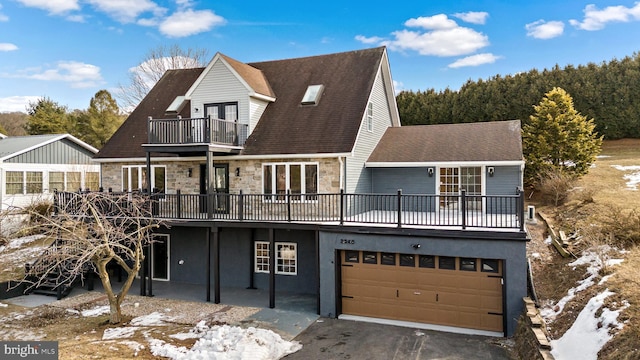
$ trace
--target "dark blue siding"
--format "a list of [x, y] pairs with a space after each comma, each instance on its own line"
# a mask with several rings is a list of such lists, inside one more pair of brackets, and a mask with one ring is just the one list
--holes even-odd
[[[169, 230], [159, 232], [171, 234], [170, 265], [170, 281], [198, 284], [206, 284], [207, 245], [208, 229], [199, 228], [174, 226]], [[245, 288], [250, 285], [251, 270], [254, 265], [252, 253], [253, 242], [251, 229], [243, 228], [221, 228], [219, 233], [220, 245], [220, 286], [225, 287], [238, 287]], [[275, 242], [293, 242], [297, 244], [297, 275], [276, 275], [276, 291], [312, 294], [317, 293], [317, 282], [315, 236], [313, 231], [287, 230], [275, 230]], [[268, 273], [255, 273], [254, 278], [254, 286], [260, 289], [268, 289]], [[268, 234], [266, 229], [256, 229], [254, 241], [268, 241]], [[215, 250], [212, 243], [211, 254], [213, 267], [213, 258]], [[183, 260], [183, 265], [179, 264], [179, 260]], [[212, 283], [214, 274], [212, 269]]]

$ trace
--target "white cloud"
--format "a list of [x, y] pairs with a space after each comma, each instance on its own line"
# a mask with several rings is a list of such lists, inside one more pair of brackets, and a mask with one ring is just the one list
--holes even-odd
[[564, 23], [560, 21], [551, 21], [547, 22], [543, 20], [539, 20], [525, 25], [525, 29], [527, 30], [527, 36], [529, 36], [538, 39], [549, 39], [554, 38], [563, 34], [564, 28]]
[[184, 9], [185, 8], [189, 8], [193, 7], [193, 2], [190, 0], [175, 0], [176, 5], [180, 8]]
[[395, 92], [396, 95], [402, 91], [404, 90], [404, 85], [403, 83], [399, 81], [393, 80], [393, 84]]
[[612, 22], [627, 22], [635, 20], [640, 20], [640, 2], [636, 2], [634, 6], [630, 8], [621, 5], [617, 6], [609, 6], [601, 10], [592, 4], [587, 5], [584, 10], [585, 15], [582, 22], [573, 19], [568, 22], [572, 25], [579, 29], [591, 31], [600, 30], [604, 28], [607, 23]]
[[135, 21], [137, 17], [144, 13], [150, 12], [157, 16], [164, 14], [167, 10], [159, 6], [152, 1], [148, 0], [88, 0], [89, 3], [93, 5], [96, 9], [109, 15], [109, 16], [122, 23], [130, 23]]
[[427, 29], [441, 30], [444, 29], [450, 29], [458, 27], [457, 23], [453, 20], [449, 19], [445, 14], [439, 14], [432, 16], [428, 17], [424, 17], [412, 18], [406, 21], [404, 25], [408, 27], [421, 27]]
[[30, 102], [36, 102], [42, 97], [38, 96], [9, 96], [11, 97], [0, 98], [0, 112], [25, 112]]
[[141, 26], [152, 27], [156, 26], [159, 24], [159, 20], [156, 18], [141, 18], [136, 21], [137, 24]]
[[14, 51], [18, 49], [18, 48], [15, 44], [9, 43], [0, 43], [0, 52], [2, 51], [6, 52], [7, 51]]
[[463, 67], [476, 66], [493, 63], [499, 59], [503, 56], [497, 56], [490, 53], [484, 53], [482, 54], [477, 54], [473, 55], [460, 59], [459, 59], [452, 63], [447, 66], [450, 68], [458, 68]]
[[211, 30], [213, 27], [225, 24], [226, 20], [222, 17], [217, 15], [211, 10], [200, 10], [198, 11], [190, 9], [176, 12], [162, 21], [159, 27], [161, 33], [169, 37], [184, 37]]
[[357, 35], [356, 34], [355, 39], [365, 44], [375, 44], [383, 42], [386, 39], [379, 37], [375, 36], [371, 37], [366, 37], [362, 35]]
[[51, 14], [60, 14], [68, 12], [74, 10], [79, 10], [80, 8], [77, 0], [17, 0], [22, 4], [28, 7], [32, 7], [42, 9], [47, 11]]
[[455, 21], [450, 19], [445, 14], [441, 14], [429, 17], [422, 17], [410, 19], [405, 22], [405, 26], [410, 27], [418, 27], [428, 30], [426, 31], [402, 29], [391, 33], [393, 39], [388, 39], [377, 37], [367, 37], [360, 35], [356, 36], [356, 40], [368, 44], [375, 43], [388, 46], [392, 50], [399, 51], [408, 50], [412, 50], [417, 52], [422, 55], [427, 55], [444, 57], [449, 56], [457, 56], [470, 54], [489, 45], [489, 41], [487, 36], [470, 28], [459, 26]]
[[86, 22], [85, 17], [84, 15], [78, 14], [73, 14], [75, 15], [70, 15], [66, 17], [66, 19], [73, 22], [84, 23]]
[[480, 49], [489, 45], [488, 37], [471, 29], [462, 27], [452, 28], [453, 29], [440, 30], [423, 33], [413, 31], [403, 30], [394, 32], [395, 39], [386, 43], [392, 50], [413, 50], [422, 55], [429, 55], [445, 57], [448, 56], [457, 56], [472, 53]]
[[[1, 13], [0, 14], [0, 22], [5, 22], [9, 20], [9, 17]], [[2, 9], [2, 4], [0, 4], [0, 9]]]
[[461, 13], [457, 13], [453, 14], [453, 16], [462, 20], [466, 22], [475, 24], [479, 24], [481, 25], [486, 23], [486, 19], [490, 16], [487, 12], [476, 12], [470, 11], [472, 12]]
[[60, 61], [55, 68], [44, 70], [45, 71], [40, 70], [36, 72], [32, 70], [23, 71], [18, 77], [22, 77], [32, 79], [46, 81], [60, 81], [70, 83], [71, 87], [78, 88], [95, 87], [104, 82], [100, 73], [100, 68], [94, 65], [73, 61]]

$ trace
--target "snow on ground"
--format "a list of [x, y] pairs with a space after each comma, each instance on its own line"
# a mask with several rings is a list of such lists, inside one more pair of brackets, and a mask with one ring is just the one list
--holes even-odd
[[577, 282], [578, 286], [569, 289], [567, 294], [555, 304], [550, 304], [540, 309], [540, 313], [547, 323], [553, 321], [563, 310], [566, 304], [574, 298], [577, 293], [585, 290], [595, 284], [595, 280], [599, 275], [600, 270], [606, 266], [611, 266], [619, 264], [624, 260], [620, 259], [609, 259], [608, 255], [613, 249], [606, 245], [602, 245], [583, 252], [581, 257], [567, 265], [575, 268], [580, 265], [588, 265], [586, 272], [589, 275], [584, 279]]
[[25, 263], [32, 262], [43, 252], [44, 248], [41, 241], [39, 245], [32, 245], [27, 247], [21, 248], [22, 247], [43, 238], [43, 235], [33, 235], [29, 236], [9, 240], [8, 245], [0, 247], [0, 263], [3, 264], [2, 269], [3, 272], [15, 271], [13, 270], [18, 267], [23, 267]]
[[140, 327], [121, 327], [111, 328], [105, 329], [101, 340], [108, 340], [115, 339], [128, 338], [132, 336]]
[[615, 293], [607, 290], [590, 299], [585, 307], [578, 316], [572, 326], [560, 339], [551, 341], [552, 351], [552, 355], [558, 360], [576, 359], [589, 360], [597, 360], [597, 355], [600, 350], [612, 337], [609, 331], [613, 328], [620, 329], [624, 326], [617, 321], [619, 314], [628, 304], [617, 310], [603, 309], [600, 316], [595, 316], [599, 309], [603, 306], [605, 299]]
[[185, 360], [196, 359], [207, 359], [230, 360], [253, 359], [257, 360], [278, 359], [288, 354], [293, 353], [301, 349], [302, 345], [297, 342], [284, 341], [279, 335], [269, 330], [250, 327], [246, 329], [235, 326], [223, 325], [210, 328], [198, 339], [191, 349], [175, 346], [158, 339], [150, 339], [150, 348], [153, 355]]
[[0, 307], [8, 307], [8, 304], [5, 304], [0, 302]]
[[623, 176], [623, 179], [627, 180], [627, 189], [629, 190], [638, 191], [638, 184], [640, 184], [640, 166], [638, 165], [628, 166], [612, 165], [615, 169], [626, 172], [631, 172]]
[[17, 248], [37, 240], [44, 238], [45, 236], [41, 234], [37, 234], [35, 235], [25, 236], [23, 237], [12, 239], [8, 242], [7, 248]]
[[[116, 341], [131, 348], [135, 353], [145, 348], [143, 344], [129, 340], [137, 331], [143, 331], [153, 355], [183, 360], [198, 359], [210, 359], [233, 360], [250, 359], [255, 360], [266, 359], [277, 359], [301, 349], [302, 345], [295, 341], [291, 342], [283, 340], [280, 336], [272, 331], [250, 327], [246, 329], [227, 325], [210, 327], [202, 320], [186, 333], [168, 334], [169, 337], [181, 340], [190, 339], [197, 339], [194, 345], [189, 349], [183, 346], [179, 347], [151, 337], [148, 333], [144, 331], [146, 327], [166, 325], [173, 318], [159, 312], [154, 312], [150, 314], [134, 318], [126, 325], [119, 327], [105, 329], [101, 340]], [[108, 306], [99, 306], [82, 312], [82, 316], [97, 316], [109, 311]]]
[[110, 313], [110, 309], [109, 305], [105, 305], [103, 306], [98, 306], [91, 309], [81, 311], [82, 316], [87, 317], [96, 317], [105, 314]]
[[137, 317], [131, 320], [130, 324], [134, 326], [161, 326], [166, 325], [168, 321], [172, 320], [173, 318], [165, 316], [164, 314], [158, 312], [154, 312], [144, 316]]

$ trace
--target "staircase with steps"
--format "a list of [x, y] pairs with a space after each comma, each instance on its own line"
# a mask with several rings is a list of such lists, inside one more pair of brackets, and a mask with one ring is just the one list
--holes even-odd
[[[26, 293], [30, 293], [54, 296], [59, 300], [68, 295], [80, 278], [80, 274], [73, 274], [71, 270], [75, 267], [76, 261], [72, 255], [67, 255], [69, 248], [63, 239], [57, 239], [32, 263], [25, 264], [25, 279], [33, 285], [27, 288]], [[93, 275], [92, 265], [88, 264], [82, 267], [82, 274]], [[92, 287], [92, 282], [89, 280], [89, 286]], [[65, 251], [61, 251], [64, 247]]]

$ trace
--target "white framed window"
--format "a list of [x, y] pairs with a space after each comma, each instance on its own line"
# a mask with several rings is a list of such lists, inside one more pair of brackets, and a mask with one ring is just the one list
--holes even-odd
[[26, 171], [26, 194], [39, 194], [43, 192], [43, 173], [39, 171]]
[[370, 132], [374, 131], [373, 130], [373, 103], [371, 102], [369, 102], [367, 108], [366, 118], [366, 122], [367, 130]]
[[48, 188], [49, 192], [58, 191], [64, 191], [65, 189], [65, 173], [62, 171], [50, 171], [49, 174], [49, 186]]
[[90, 191], [95, 191], [99, 190], [100, 186], [100, 173], [98, 172], [86, 172], [85, 175], [85, 189], [92, 190]]
[[[143, 190], [147, 189], [146, 182], [146, 165], [126, 165], [122, 167], [122, 190], [126, 191]], [[152, 165], [151, 189], [162, 193], [166, 192], [166, 166], [160, 165]]]
[[[275, 273], [281, 275], [297, 275], [297, 244], [290, 242], [275, 242], [276, 257], [275, 255], [276, 265]], [[255, 272], [262, 273], [269, 273], [270, 269], [270, 259], [269, 242], [261, 241], [255, 241]]]
[[72, 172], [67, 172], [66, 175], [66, 191], [72, 192], [76, 192], [80, 190], [81, 188], [81, 172], [77, 172], [76, 171]]
[[292, 201], [316, 201], [318, 189], [318, 163], [268, 163], [263, 165], [263, 192], [265, 195], [265, 201], [285, 201], [287, 191], [290, 191]]
[[24, 172], [20, 171], [7, 171], [5, 176], [6, 186], [6, 194], [23, 194], [24, 190]]
[[262, 273], [269, 273], [269, 242], [257, 241], [255, 243], [255, 272]]

